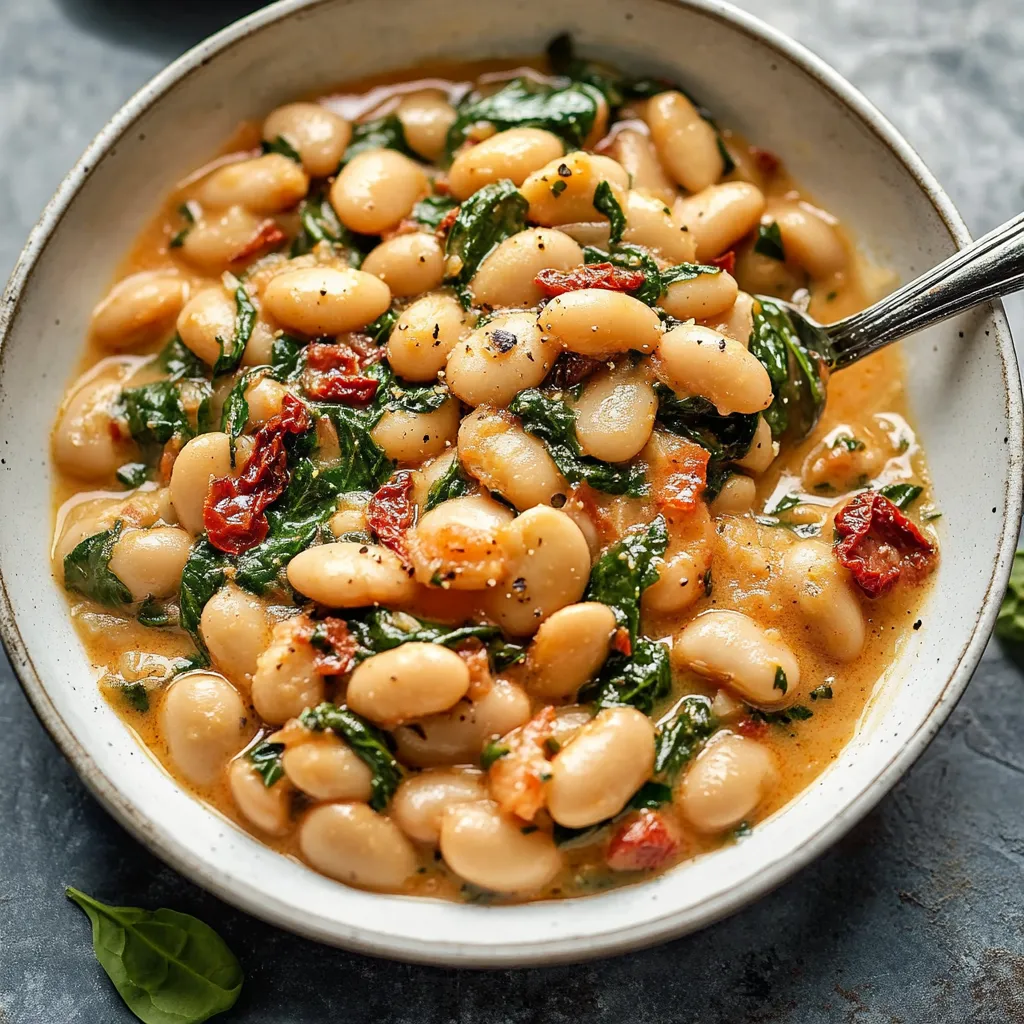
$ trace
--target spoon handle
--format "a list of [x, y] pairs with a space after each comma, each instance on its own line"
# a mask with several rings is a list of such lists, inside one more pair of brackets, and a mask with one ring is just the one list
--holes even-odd
[[1020, 214], [953, 255], [917, 279], [903, 286], [870, 307], [825, 328], [835, 352], [834, 368], [839, 369], [895, 341], [992, 298], [1008, 294], [1024, 287], [1024, 214]]

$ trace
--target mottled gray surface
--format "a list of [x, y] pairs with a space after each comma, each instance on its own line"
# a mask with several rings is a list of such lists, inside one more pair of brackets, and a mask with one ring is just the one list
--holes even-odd
[[[1024, 1021], [1024, 914], [1020, 902], [1024, 854], [1024, 720], [1020, 671], [992, 646], [960, 707], [916, 768], [851, 835], [780, 890], [726, 922], [690, 938], [612, 961], [546, 970], [476, 973], [395, 965], [319, 947], [258, 923], [195, 888], [136, 845], [89, 796], [40, 726], [0, 658], [0, 1024], [107, 1024], [131, 1019], [92, 957], [85, 919], [61, 897], [68, 882], [109, 901], [150, 906], [167, 905], [197, 914], [219, 929], [241, 958], [247, 976], [243, 997], [226, 1020], [280, 1024], [343, 1021], [347, 1024], [571, 1024], [676, 1024], [952, 1022], [995, 1024]], [[806, 43], [859, 85], [907, 135], [945, 185], [976, 234], [1024, 209], [1024, 12], [1015, 0], [748, 0], [742, 5]], [[0, 275], [12, 265], [26, 233], [63, 173], [115, 108], [160, 67], [208, 31], [246, 9], [245, 2], [157, 4], [125, 0], [0, 0]], [[1014, 301], [1010, 312], [1019, 327], [1023, 306]]]

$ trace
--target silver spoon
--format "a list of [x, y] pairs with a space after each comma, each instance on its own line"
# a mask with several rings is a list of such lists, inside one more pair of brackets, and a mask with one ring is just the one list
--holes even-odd
[[926, 273], [864, 310], [829, 325], [820, 325], [792, 303], [766, 296], [756, 296], [785, 310], [799, 334], [808, 341], [817, 340], [812, 348], [821, 354], [830, 372], [840, 370], [898, 340], [986, 301], [1024, 288], [1024, 214], [1020, 214], [953, 255]]

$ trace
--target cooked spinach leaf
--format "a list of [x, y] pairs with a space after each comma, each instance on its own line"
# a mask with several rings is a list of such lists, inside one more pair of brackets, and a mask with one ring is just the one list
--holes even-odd
[[225, 571], [230, 562], [227, 556], [213, 547], [205, 537], [201, 537], [193, 544], [182, 573], [179, 594], [179, 624], [192, 638], [202, 658], [203, 665], [207, 662], [207, 649], [198, 629], [203, 608], [224, 583], [226, 578]]
[[152, 628], [159, 628], [171, 624], [171, 618], [165, 605], [152, 597], [147, 597], [141, 604], [137, 614], [137, 620], [141, 625]]
[[236, 1003], [243, 983], [242, 967], [217, 932], [195, 917], [164, 908], [153, 911], [130, 907], [111, 907], [70, 886], [65, 894], [84, 911], [91, 923], [95, 956], [132, 1013], [144, 1024], [199, 1024], [229, 1009]]
[[684, 698], [674, 716], [658, 730], [654, 775], [672, 785], [684, 766], [695, 756], [716, 728], [717, 723], [711, 711], [711, 702], [706, 696], [692, 695]]
[[510, 748], [495, 740], [489, 740], [484, 747], [480, 757], [480, 763], [483, 770], [487, 772], [494, 763], [510, 753]]
[[263, 140], [261, 144], [262, 152], [265, 154], [275, 153], [286, 157], [292, 160], [301, 166], [302, 162], [301, 156], [283, 135], [277, 135], [273, 141]]
[[670, 285], [680, 282], [692, 281], [703, 275], [713, 276], [722, 273], [721, 268], [715, 266], [695, 263], [682, 263], [665, 269], [661, 273], [661, 287], [663, 294]]
[[173, 235], [169, 241], [169, 248], [180, 248], [184, 243], [185, 239], [194, 225], [196, 220], [196, 215], [190, 203], [183, 203], [179, 205], [177, 212], [184, 222], [184, 226]]
[[900, 509], [905, 509], [915, 502], [923, 492], [923, 486], [904, 483], [897, 483], [884, 486], [878, 492], [887, 498]]
[[609, 494], [627, 494], [635, 497], [647, 494], [648, 484], [643, 466], [636, 464], [614, 464], [583, 455], [577, 438], [575, 413], [564, 401], [544, 395], [539, 389], [528, 389], [519, 393], [509, 405], [509, 411], [519, 417], [525, 430], [545, 443], [553, 460], [569, 482], [576, 483], [584, 480], [595, 489]]
[[505, 239], [525, 229], [528, 203], [510, 179], [505, 179], [482, 187], [461, 205], [446, 239], [446, 266], [458, 267], [445, 278], [453, 284], [464, 307], [468, 309], [472, 301], [469, 284], [483, 260]]
[[119, 482], [123, 484], [126, 488], [133, 489], [142, 485], [148, 479], [148, 468], [146, 464], [135, 462], [125, 464], [118, 468], [115, 474]]
[[416, 155], [407, 143], [402, 123], [396, 114], [390, 114], [371, 120], [354, 124], [350, 143], [342, 157], [342, 167], [359, 154], [378, 149], [394, 149], [412, 158], [417, 159]]
[[395, 308], [388, 309], [376, 319], [362, 329], [361, 333], [367, 334], [377, 345], [382, 345], [387, 342], [400, 316], [399, 312]]
[[125, 683], [120, 688], [120, 694], [126, 705], [133, 710], [142, 713], [150, 711], [150, 703], [148, 690], [142, 682]]
[[764, 711], [748, 706], [748, 712], [751, 719], [756, 722], [784, 726], [789, 725], [796, 721], [804, 721], [814, 716], [812, 710], [803, 705], [796, 704], [782, 710], [776, 711]]
[[281, 743], [273, 743], [264, 740], [252, 748], [247, 753], [247, 757], [259, 774], [267, 788], [273, 785], [284, 776], [283, 759], [285, 745]]
[[458, 458], [454, 458], [445, 473], [432, 484], [428, 492], [424, 512], [429, 512], [438, 505], [447, 500], [468, 495], [472, 490], [472, 483], [462, 470]]
[[201, 360], [184, 345], [179, 336], [175, 334], [168, 342], [157, 357], [157, 363], [171, 382], [186, 378], [203, 378], [206, 373], [205, 366]]
[[580, 703], [592, 702], [599, 708], [622, 706], [633, 706], [650, 716], [657, 701], [667, 697], [671, 690], [671, 675], [668, 648], [643, 636], [634, 641], [631, 656], [626, 656], [617, 651], [611, 653], [597, 677], [579, 691]]
[[788, 434], [798, 439], [806, 436], [818, 421], [826, 403], [827, 367], [833, 362], [833, 354], [825, 341], [812, 332], [803, 328], [799, 321], [794, 325], [782, 307], [763, 297], [754, 303], [753, 328], [750, 338], [749, 349], [765, 368], [771, 381], [774, 398], [772, 405], [762, 414], [771, 428], [773, 438], [777, 440]]
[[784, 263], [786, 257], [780, 230], [778, 222], [773, 221], [759, 224], [754, 246], [754, 251], [760, 254]]
[[710, 401], [700, 396], [681, 399], [665, 384], [657, 381], [654, 386], [658, 401], [657, 421], [671, 432], [695, 442], [709, 451], [713, 460], [720, 462], [733, 462], [748, 454], [757, 429], [758, 415], [735, 413], [722, 416]]
[[585, 265], [608, 262], [615, 266], [643, 273], [644, 282], [639, 289], [629, 294], [650, 306], [656, 305], [662, 293], [661, 273], [657, 263], [648, 251], [638, 246], [620, 242], [607, 252], [594, 246], [585, 246], [583, 250]]
[[271, 366], [277, 379], [286, 380], [295, 378], [299, 374], [303, 347], [300, 341], [286, 334], [274, 338], [271, 349]]
[[547, 54], [553, 73], [592, 85], [603, 94], [612, 109], [619, 107], [628, 99], [647, 98], [674, 87], [670, 82], [648, 78], [628, 78], [616, 69], [580, 59], [576, 56], [571, 35], [564, 33], [554, 38], [547, 47]]
[[232, 372], [236, 369], [240, 362], [256, 321], [257, 312], [245, 287], [239, 283], [235, 290], [236, 315], [232, 337], [229, 342], [225, 339], [218, 338], [220, 345], [220, 352], [213, 366], [214, 377]]
[[447, 133], [446, 151], [450, 160], [473, 126], [482, 123], [491, 124], [497, 132], [520, 127], [535, 127], [547, 130], [558, 136], [572, 149], [580, 148], [595, 124], [603, 97], [598, 89], [586, 82], [572, 82], [563, 87], [540, 84], [524, 78], [516, 78], [491, 95], [471, 94], [458, 106], [456, 119]]
[[118, 519], [110, 529], [83, 539], [64, 559], [64, 585], [67, 590], [77, 592], [105, 606], [114, 607], [133, 603], [130, 589], [108, 568], [113, 548], [123, 529], [123, 522]]
[[584, 600], [604, 603], [612, 609], [619, 625], [629, 629], [631, 641], [636, 639], [639, 626], [639, 610], [641, 595], [646, 588], [657, 581], [659, 574], [659, 563], [665, 553], [669, 541], [665, 516], [659, 515], [650, 524], [633, 529], [620, 540], [606, 548], [594, 564]]
[[603, 179], [596, 187], [593, 198], [593, 205], [595, 209], [609, 220], [610, 228], [609, 242], [614, 247], [620, 241], [626, 226], [626, 218], [609, 182]]
[[245, 396], [248, 389], [261, 377], [268, 374], [267, 368], [262, 366], [249, 368], [239, 376], [226, 397], [222, 409], [220, 429], [230, 437], [233, 441], [244, 432], [249, 418], [249, 405]]
[[832, 686], [828, 683], [823, 683], [811, 691], [809, 695], [812, 701], [823, 700], [829, 700], [833, 699], [833, 691]]
[[436, 231], [440, 224], [448, 214], [460, 204], [452, 196], [435, 194], [420, 200], [414, 205], [411, 216], [416, 221], [425, 229], [429, 231]]
[[330, 730], [347, 743], [372, 772], [370, 805], [377, 811], [384, 811], [402, 779], [402, 768], [392, 753], [385, 733], [346, 707], [324, 702], [314, 708], [306, 709], [299, 717], [300, 723], [307, 728], [316, 731]]
[[299, 206], [299, 231], [292, 243], [290, 254], [292, 258], [309, 253], [318, 243], [325, 242], [339, 255], [343, 255], [351, 266], [357, 268], [361, 265], [364, 252], [369, 250], [373, 243], [364, 236], [357, 236], [341, 223], [330, 203], [326, 191], [318, 191], [302, 201]]
[[190, 438], [193, 432], [183, 405], [178, 384], [167, 380], [161, 380], [137, 387], [123, 389], [120, 396], [118, 412], [122, 413], [127, 421], [132, 437], [143, 449], [161, 447], [173, 437]]

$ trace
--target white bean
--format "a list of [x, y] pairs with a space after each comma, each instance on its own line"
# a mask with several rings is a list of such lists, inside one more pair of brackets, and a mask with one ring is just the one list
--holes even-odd
[[230, 343], [234, 332], [236, 316], [236, 303], [221, 286], [215, 286], [201, 291], [191, 298], [181, 310], [176, 323], [178, 333], [185, 346], [205, 363], [212, 366], [220, 355], [223, 347]]
[[736, 181], [711, 186], [688, 198], [677, 200], [673, 212], [676, 222], [687, 228], [695, 239], [697, 259], [703, 261], [719, 256], [756, 227], [765, 208], [765, 197], [757, 187], [746, 182]]
[[282, 725], [290, 719], [298, 716], [304, 709], [321, 703], [325, 697], [325, 685], [316, 663], [317, 653], [309, 642], [301, 637], [295, 620], [285, 620], [274, 625], [270, 646], [258, 656], [251, 684], [251, 700], [257, 712], [263, 720], [273, 725]]
[[675, 184], [669, 179], [659, 158], [655, 146], [647, 134], [631, 129], [617, 131], [610, 150], [611, 156], [628, 172], [632, 188], [642, 189], [656, 196], [665, 203], [671, 205], [677, 194]]
[[247, 428], [251, 429], [260, 427], [273, 417], [281, 413], [285, 397], [290, 393], [287, 387], [270, 377], [262, 377], [247, 388], [244, 396], [248, 404]]
[[545, 228], [532, 228], [518, 233], [504, 240], [482, 262], [471, 283], [475, 304], [492, 308], [536, 306], [545, 295], [535, 280], [540, 271], [545, 269], [568, 270], [583, 264], [583, 252], [577, 242], [563, 232]]
[[368, 801], [371, 796], [372, 771], [347, 743], [332, 733], [327, 733], [315, 734], [295, 745], [288, 744], [282, 757], [285, 774], [298, 789], [315, 800], [347, 800]]
[[371, 432], [371, 437], [385, 452], [388, 458], [406, 463], [418, 463], [445, 450], [455, 444], [459, 427], [460, 409], [458, 401], [449, 397], [434, 411], [423, 413], [395, 410], [386, 411]]
[[520, 190], [530, 203], [527, 215], [528, 221], [548, 227], [603, 219], [603, 215], [593, 206], [594, 196], [598, 185], [603, 181], [608, 181], [621, 206], [624, 191], [629, 187], [628, 173], [611, 158], [579, 151], [563, 156], [556, 158], [527, 177]]
[[646, 119], [661, 161], [675, 180], [690, 192], [697, 192], [718, 181], [724, 172], [724, 162], [718, 147], [717, 135], [712, 125], [702, 118], [690, 100], [681, 93], [673, 90], [658, 94], [647, 102]]
[[562, 867], [562, 858], [550, 835], [542, 830], [525, 834], [517, 821], [501, 815], [493, 802], [454, 805], [446, 810], [441, 822], [440, 849], [445, 861], [454, 872], [471, 883], [496, 892], [535, 892], [551, 881]]
[[299, 154], [304, 169], [311, 177], [325, 177], [335, 172], [351, 137], [351, 125], [347, 121], [318, 103], [297, 102], [278, 107], [268, 115], [263, 124], [262, 139], [272, 143], [279, 137], [284, 138]]
[[349, 268], [310, 267], [284, 272], [272, 278], [263, 291], [263, 309], [283, 327], [310, 336], [335, 335], [364, 327], [388, 309], [391, 301], [391, 293], [386, 284], [370, 274]]
[[508, 414], [481, 407], [463, 419], [458, 434], [458, 450], [461, 463], [468, 474], [523, 512], [537, 505], [551, 504], [557, 495], [565, 495], [568, 489], [567, 483], [555, 464], [543, 442], [529, 435], [513, 421]]
[[586, 602], [569, 605], [555, 612], [541, 624], [528, 650], [526, 670], [526, 685], [532, 695], [545, 699], [569, 700], [574, 698], [578, 689], [594, 677], [605, 661], [616, 625], [614, 614], [609, 607], [598, 602]]
[[787, 262], [791, 262], [804, 269], [814, 279], [825, 279], [845, 268], [848, 261], [846, 250], [832, 220], [822, 211], [804, 202], [779, 201], [770, 204], [767, 213], [778, 225]]
[[508, 178], [517, 186], [521, 186], [531, 174], [563, 155], [564, 149], [562, 141], [551, 132], [539, 128], [523, 127], [499, 132], [489, 138], [461, 150], [453, 161], [447, 178], [453, 195], [461, 201], [466, 200], [482, 187]]
[[626, 193], [622, 206], [626, 217], [626, 227], [622, 237], [624, 241], [645, 246], [655, 251], [670, 263], [692, 262], [695, 254], [695, 241], [689, 230], [678, 222], [670, 209], [659, 196], [634, 189]]
[[55, 459], [61, 470], [80, 480], [100, 480], [110, 477], [120, 465], [129, 460], [134, 448], [126, 432], [123, 436], [112, 416], [111, 411], [119, 396], [122, 388], [121, 381], [105, 375], [76, 387], [66, 400], [53, 433], [53, 450]]
[[674, 664], [728, 685], [751, 703], [766, 707], [778, 706], [791, 702], [800, 682], [799, 665], [792, 651], [781, 639], [772, 638], [751, 618], [739, 612], [728, 610], [707, 611], [690, 622], [674, 639], [672, 658]]
[[244, 350], [241, 362], [242, 367], [251, 367], [271, 364], [276, 331], [262, 319], [257, 319]]
[[449, 807], [485, 800], [488, 794], [485, 775], [472, 769], [442, 769], [423, 772], [406, 778], [397, 788], [390, 810], [397, 825], [414, 841], [435, 846], [439, 843], [442, 816]]
[[774, 460], [778, 451], [778, 446], [773, 442], [771, 430], [766, 420], [762, 417], [758, 421], [757, 428], [749, 450], [743, 458], [735, 462], [737, 466], [752, 473], [759, 474], [765, 472]]
[[719, 492], [710, 506], [710, 511], [713, 516], [730, 515], [741, 515], [750, 511], [756, 499], [756, 484], [751, 478], [742, 474], [733, 474], [723, 483]]
[[683, 778], [678, 790], [678, 803], [684, 817], [697, 831], [708, 834], [722, 832], [737, 826], [754, 812], [778, 777], [773, 755], [758, 742], [736, 734], [724, 732], [715, 736], [700, 753]]
[[486, 612], [510, 634], [520, 636], [533, 634], [547, 617], [559, 609], [580, 600], [588, 582], [591, 563], [589, 548], [581, 530], [566, 513], [545, 506], [538, 506], [523, 513], [503, 530], [502, 542], [509, 554], [505, 579], [485, 596], [484, 605]]
[[734, 278], [726, 271], [722, 270], [717, 273], [701, 273], [691, 280], [683, 280], [670, 284], [659, 300], [659, 305], [670, 315], [679, 320], [704, 319], [722, 314], [733, 306], [738, 295], [738, 286]]
[[538, 385], [546, 376], [558, 354], [558, 346], [543, 336], [533, 313], [512, 313], [495, 318], [455, 345], [447, 359], [446, 380], [451, 391], [460, 399], [470, 405], [477, 406], [485, 403], [500, 407], [507, 405], [518, 392]]
[[309, 548], [295, 556], [287, 565], [288, 582], [301, 594], [330, 608], [360, 607], [379, 604], [387, 606], [404, 603], [412, 598], [415, 588], [398, 555], [384, 547], [350, 542], [335, 542]]
[[191, 546], [191, 538], [186, 531], [176, 527], [165, 526], [123, 531], [112, 548], [109, 563], [109, 570], [121, 580], [131, 592], [133, 601], [142, 601], [149, 597], [161, 599], [177, 594], [182, 572]]
[[399, 889], [416, 870], [417, 860], [415, 849], [392, 821], [374, 812], [366, 803], [351, 802], [323, 804], [310, 810], [302, 821], [299, 832], [300, 849], [305, 859], [318, 871], [341, 882], [362, 888], [385, 891]]
[[651, 775], [655, 756], [655, 732], [651, 720], [635, 708], [620, 707], [603, 710], [589, 723], [581, 728], [572, 740], [551, 761], [551, 780], [547, 789], [547, 805], [553, 819], [561, 825], [576, 828], [591, 826], [619, 813], [630, 798]]
[[[214, 478], [228, 476], [231, 472], [230, 437], [221, 431], [212, 431], [193, 438], [182, 448], [173, 464], [170, 480], [170, 497], [179, 521], [190, 534], [197, 535], [203, 531], [203, 510], [210, 483]], [[245, 461], [236, 453], [236, 470]]]
[[577, 439], [584, 454], [609, 462], [623, 462], [633, 458], [645, 447], [652, 433], [657, 409], [657, 400], [653, 389], [640, 373], [627, 366], [601, 371], [586, 380], [581, 396], [575, 403]]
[[735, 301], [730, 308], [723, 313], [705, 318], [702, 324], [723, 333], [749, 348], [749, 342], [753, 329], [753, 296], [746, 292], [738, 292]]
[[558, 296], [542, 309], [538, 317], [539, 328], [567, 350], [598, 359], [605, 359], [630, 350], [650, 352], [658, 345], [662, 331], [660, 318], [653, 309], [637, 299], [621, 292], [598, 289], [582, 289]]
[[134, 274], [118, 282], [101, 302], [94, 308], [91, 319], [91, 333], [93, 338], [105, 348], [118, 351], [135, 349], [162, 340], [170, 331], [178, 314], [188, 295], [188, 283], [181, 278], [165, 271], [149, 271]]
[[309, 186], [309, 178], [300, 165], [288, 157], [273, 152], [262, 156], [225, 165], [212, 172], [197, 189], [197, 197], [203, 205], [216, 209], [240, 205], [257, 214], [273, 214], [289, 209], [305, 197]]
[[221, 588], [203, 607], [200, 622], [200, 632], [215, 666], [239, 686], [249, 689], [259, 656], [269, 644], [271, 632], [264, 606], [259, 598], [229, 583]]
[[433, 380], [445, 366], [449, 354], [458, 342], [470, 332], [472, 319], [462, 308], [455, 298], [446, 294], [425, 295], [401, 312], [387, 343], [387, 358], [394, 372], [406, 380], [420, 382]]
[[704, 579], [710, 564], [709, 554], [703, 550], [691, 551], [685, 550], [672, 556], [660, 566], [658, 579], [642, 593], [642, 607], [645, 612], [656, 614], [676, 614], [691, 606], [705, 594]]
[[438, 239], [432, 234], [424, 232], [413, 232], [395, 236], [380, 243], [365, 258], [361, 267], [362, 271], [379, 278], [388, 286], [392, 295], [402, 297], [418, 295], [441, 286], [444, 272], [444, 254]]
[[770, 406], [773, 400], [771, 381], [763, 364], [741, 344], [708, 328], [686, 323], [670, 329], [662, 335], [655, 362], [657, 372], [663, 381], [677, 393], [703, 396], [712, 402], [720, 414], [760, 412]]
[[343, 168], [330, 188], [330, 202], [343, 224], [354, 231], [367, 234], [379, 234], [398, 225], [401, 220], [410, 214], [415, 203], [428, 189], [428, 180], [422, 166], [394, 149], [380, 149], [360, 152]]
[[287, 779], [280, 779], [268, 787], [254, 765], [244, 756], [231, 762], [228, 773], [228, 780], [232, 798], [243, 817], [260, 831], [273, 836], [283, 835], [290, 829], [291, 823], [290, 819], [292, 788]]
[[188, 782], [198, 786], [207, 786], [216, 781], [229, 759], [243, 747], [252, 731], [243, 702], [237, 692], [224, 678], [212, 672], [193, 672], [178, 678], [167, 690], [160, 709], [160, 724], [171, 761]]
[[403, 95], [396, 109], [396, 114], [401, 122], [406, 140], [411, 149], [426, 160], [436, 162], [443, 154], [448, 130], [457, 116], [445, 93], [435, 89], [425, 89]]
[[231, 267], [236, 269], [248, 259], [258, 255], [271, 244], [284, 241], [285, 237], [274, 221], [262, 217], [239, 205], [234, 205], [223, 211], [204, 213], [198, 223], [188, 229], [179, 251], [188, 262], [214, 276]]

